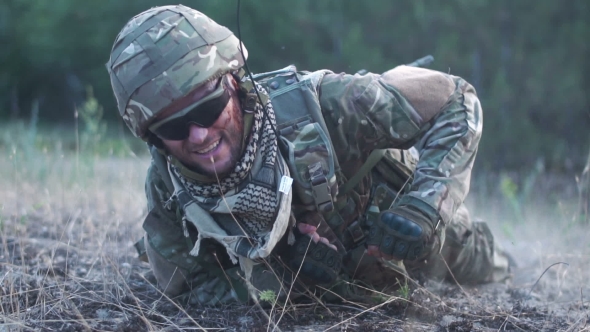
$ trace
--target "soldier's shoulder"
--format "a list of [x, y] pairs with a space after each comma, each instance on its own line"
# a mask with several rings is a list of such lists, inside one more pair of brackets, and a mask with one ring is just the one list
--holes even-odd
[[426, 68], [424, 68], [402, 65], [394, 68], [382, 74], [387, 78], [388, 82], [401, 86], [410, 84], [429, 85], [433, 85], [454, 86], [454, 76], [438, 71]]
[[382, 75], [382, 79], [401, 93], [421, 116], [425, 122], [435, 116], [447, 102], [454, 93], [457, 87], [457, 83], [454, 77], [445, 73], [439, 71], [423, 68], [402, 65], [394, 68], [386, 72]]

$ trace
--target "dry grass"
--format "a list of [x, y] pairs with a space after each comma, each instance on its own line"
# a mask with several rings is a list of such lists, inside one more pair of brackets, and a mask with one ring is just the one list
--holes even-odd
[[[587, 280], [590, 270], [589, 227], [571, 224], [568, 204], [551, 201], [553, 207], [540, 205], [548, 198], [535, 192], [523, 208], [525, 223], [518, 224], [503, 218], [508, 205], [500, 195], [475, 184], [473, 206], [488, 202], [485, 215], [500, 222], [495, 223], [501, 241], [516, 257], [520, 265], [512, 285], [490, 285], [460, 288], [455, 285], [433, 283], [411, 287], [407, 299], [383, 294], [384, 302], [374, 306], [356, 303], [328, 304], [310, 303], [275, 307], [265, 315], [257, 308], [242, 306], [209, 308], [195, 307], [183, 308], [161, 294], [153, 285], [147, 264], [138, 262], [132, 244], [142, 235], [141, 222], [146, 213], [143, 180], [149, 161], [147, 156], [136, 157], [131, 153], [122, 157], [65, 151], [56, 143], [49, 149], [27, 148], [15, 143], [0, 149], [0, 282], [0, 331], [168, 331], [191, 330], [265, 331], [278, 330], [309, 331], [487, 331], [506, 330], [529, 331], [590, 331], [589, 316], [590, 290]], [[555, 262], [567, 262], [552, 267], [539, 279], [545, 269]], [[267, 320], [279, 323], [278, 327]]]

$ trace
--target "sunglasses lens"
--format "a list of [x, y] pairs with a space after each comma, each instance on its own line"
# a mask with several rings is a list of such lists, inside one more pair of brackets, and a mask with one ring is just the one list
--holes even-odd
[[215, 123], [227, 105], [231, 97], [229, 92], [224, 89], [223, 94], [217, 98], [205, 102], [195, 107], [189, 111], [183, 116], [170, 120], [152, 130], [153, 133], [162, 138], [168, 140], [185, 140], [189, 135], [189, 124], [193, 123], [204, 128], [209, 128]]
[[187, 113], [184, 117], [186, 121], [190, 123], [194, 123], [202, 127], [207, 128], [213, 125], [219, 117], [225, 108], [229, 101], [230, 95], [228, 91], [224, 90], [223, 94], [220, 97], [210, 100], [199, 105]]
[[167, 123], [152, 131], [155, 134], [159, 137], [168, 140], [182, 140], [186, 139], [189, 135], [189, 127], [186, 122], [174, 121], [171, 121]]

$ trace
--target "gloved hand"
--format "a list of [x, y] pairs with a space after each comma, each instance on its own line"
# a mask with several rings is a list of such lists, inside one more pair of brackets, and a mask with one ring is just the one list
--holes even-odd
[[424, 214], [408, 207], [403, 206], [397, 207], [381, 212], [375, 224], [371, 226], [367, 241], [368, 248], [367, 249], [369, 255], [380, 257], [387, 259], [404, 260], [414, 260], [423, 259], [436, 249], [440, 249], [440, 240], [435, 231], [436, 225]]
[[307, 282], [314, 284], [328, 285], [335, 281], [339, 275], [342, 263], [342, 254], [322, 242], [313, 242], [311, 238], [307, 236], [302, 236], [297, 238], [292, 248], [289, 263], [291, 269], [296, 273], [299, 271], [299, 275], [305, 278]]
[[296, 229], [296, 240], [290, 250], [289, 259], [289, 266], [295, 274], [299, 270], [299, 276], [304, 277], [308, 283], [328, 285], [336, 280], [340, 271], [342, 263], [342, 254], [338, 251], [336, 246], [330, 242], [327, 238], [323, 237], [316, 232], [317, 228], [309, 224], [300, 223]]

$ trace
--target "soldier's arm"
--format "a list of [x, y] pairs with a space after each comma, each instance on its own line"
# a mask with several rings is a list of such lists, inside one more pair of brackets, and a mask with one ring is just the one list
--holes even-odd
[[176, 206], [169, 200], [171, 195], [160, 175], [156, 166], [153, 161], [148, 171], [145, 186], [148, 209], [149, 213], [144, 222], [143, 227], [146, 232], [145, 239], [145, 245], [150, 265], [159, 285], [168, 296], [176, 296], [188, 290], [187, 282], [190, 278], [189, 274], [193, 266], [182, 260], [183, 256], [186, 259], [191, 248], [187, 245], [179, 215]]
[[338, 157], [345, 159], [364, 158], [374, 149], [416, 147], [420, 155], [410, 192], [397, 203], [412, 206], [428, 215], [432, 220], [441, 218], [443, 222], [448, 223], [468, 192], [471, 170], [481, 134], [481, 108], [473, 87], [460, 78], [425, 69], [405, 66], [399, 66], [380, 75], [374, 74], [361, 75], [327, 74], [320, 85], [320, 101], [332, 139], [337, 145], [346, 147], [344, 154]]
[[235, 274], [223, 271], [220, 266], [223, 259], [220, 254], [217, 259], [214, 254], [218, 249], [216, 245], [206, 240], [202, 242], [201, 252], [197, 258], [188, 254], [193, 247], [192, 239], [185, 236], [182, 224], [182, 216], [174, 200], [170, 200], [171, 194], [160, 173], [153, 161], [148, 171], [145, 188], [149, 212], [143, 226], [146, 232], [145, 245], [150, 265], [160, 287], [165, 294], [171, 297], [175, 297], [184, 303], [212, 305], [247, 300], [247, 293], [245, 288], [240, 284], [240, 280], [228, 281], [227, 274], [237, 278]]

